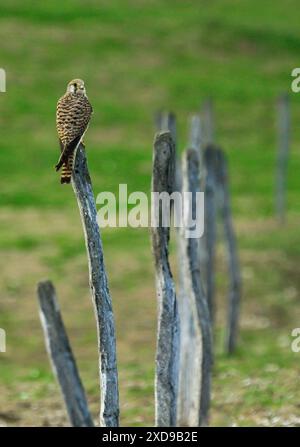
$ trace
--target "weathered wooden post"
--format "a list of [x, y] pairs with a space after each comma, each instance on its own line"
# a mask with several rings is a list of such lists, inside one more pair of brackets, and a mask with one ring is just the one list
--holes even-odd
[[171, 194], [174, 188], [175, 174], [175, 147], [170, 132], [162, 132], [156, 135], [154, 144], [153, 161], [152, 194], [153, 200], [152, 204], [151, 219], [152, 248], [154, 257], [156, 278], [156, 287], [158, 303], [158, 328], [156, 362], [155, 391], [155, 412], [156, 426], [175, 426], [177, 410], [178, 376], [179, 334], [179, 322], [175, 287], [169, 263], [168, 250], [170, 231], [170, 226], [163, 226], [163, 212], [166, 212], [158, 195], [164, 193]]
[[[201, 119], [199, 115], [193, 115], [191, 118], [190, 124], [189, 147], [193, 148], [200, 152], [202, 145], [202, 140], [203, 138], [201, 124]], [[201, 162], [201, 157], [200, 160]]]
[[[201, 384], [201, 380], [197, 383], [195, 380], [194, 371], [197, 366], [195, 355], [196, 350], [198, 349], [195, 325], [195, 319], [189, 302], [188, 291], [185, 286], [185, 280], [186, 270], [182, 261], [186, 255], [186, 244], [184, 231], [177, 231], [178, 260], [179, 272], [179, 281], [180, 287], [178, 297], [179, 305], [181, 341], [180, 346], [180, 366], [179, 387], [178, 410], [178, 426], [198, 425], [197, 407], [199, 410], [199, 388]], [[198, 190], [202, 192], [204, 176], [203, 174], [202, 151], [202, 141], [201, 122], [199, 114], [191, 117], [189, 137], [190, 145], [199, 155], [199, 171], [198, 175], [199, 179]], [[201, 277], [203, 283], [205, 269], [205, 244], [203, 235], [197, 242], [199, 247], [198, 252]], [[184, 177], [190, 174], [187, 169], [187, 164], [185, 163]], [[185, 186], [189, 183], [185, 178]], [[180, 184], [180, 190], [182, 190], [182, 184]], [[181, 173], [183, 171], [179, 164]]]
[[290, 108], [289, 97], [287, 93], [281, 95], [278, 99], [278, 149], [277, 162], [276, 185], [276, 208], [277, 218], [280, 223], [283, 224], [285, 220], [286, 208], [286, 194], [287, 172], [289, 154], [290, 138]]
[[[195, 237], [189, 237], [188, 221], [184, 220], [184, 224], [180, 229], [181, 236], [180, 243], [181, 262], [183, 273], [184, 293], [180, 294], [181, 349], [180, 364], [180, 381], [178, 425], [195, 426], [207, 425], [210, 401], [210, 387], [212, 356], [211, 322], [205, 294], [202, 286], [199, 265], [199, 239]], [[200, 190], [199, 173], [199, 153], [197, 149], [189, 149], [183, 154], [182, 169], [183, 179], [182, 194], [189, 192], [189, 199], [184, 201], [184, 216], [196, 216], [197, 194]]]
[[224, 152], [221, 150], [217, 150], [217, 170], [218, 190], [220, 197], [220, 201], [219, 202], [224, 228], [225, 245], [227, 249], [227, 254], [229, 278], [228, 309], [227, 316], [226, 338], [225, 345], [225, 350], [230, 354], [234, 352], [237, 342], [238, 329], [241, 294], [241, 280], [239, 260], [238, 256], [236, 240], [231, 212], [228, 176], [227, 161]]
[[207, 98], [203, 103], [202, 107], [203, 123], [203, 139], [204, 145], [211, 144], [215, 143], [215, 125], [214, 106], [212, 98]]
[[206, 170], [205, 189], [205, 247], [206, 267], [205, 272], [206, 286], [205, 290], [206, 290], [207, 301], [212, 323], [214, 322], [214, 313], [215, 277], [215, 257], [216, 235], [216, 159], [214, 146], [208, 145], [204, 152], [204, 162]]
[[[199, 173], [200, 191], [204, 192], [205, 188], [206, 169], [204, 164], [203, 143], [203, 132], [201, 123], [201, 119], [199, 115], [195, 115], [191, 117], [190, 136], [190, 147], [196, 149], [199, 154]], [[205, 238], [206, 236], [205, 231], [203, 235], [199, 241], [199, 259], [202, 283], [206, 294], [206, 285], [207, 281], [206, 276], [207, 253], [206, 248], [206, 242]]]
[[37, 289], [40, 309], [40, 317], [44, 333], [47, 350], [50, 358], [53, 370], [58, 380], [65, 403], [71, 424], [76, 427], [92, 427], [94, 424], [88, 406], [84, 390], [77, 368], [76, 364], [61, 315], [54, 287], [50, 281], [39, 282]]
[[104, 264], [103, 250], [99, 227], [97, 221], [97, 212], [84, 148], [81, 144], [77, 151], [72, 179], [72, 184], [77, 200], [81, 217], [87, 252], [89, 270], [90, 288], [95, 311], [98, 337], [99, 361], [101, 403], [100, 416], [100, 425], [107, 427], [114, 427], [119, 425], [119, 404], [118, 381], [115, 329], [111, 297], [109, 292], [107, 276]]
[[165, 131], [170, 131], [173, 141], [176, 145], [177, 139], [177, 134], [176, 115], [172, 112], [162, 111], [158, 111], [155, 115], [155, 125], [156, 129], [158, 132]]
[[181, 168], [180, 159], [177, 153], [177, 144], [178, 146], [177, 137], [177, 128], [176, 117], [175, 113], [171, 112], [166, 112], [160, 111], [155, 114], [155, 124], [157, 132], [166, 131], [170, 131], [175, 147], [176, 159], [175, 179], [174, 186], [174, 190], [179, 191], [181, 190]]

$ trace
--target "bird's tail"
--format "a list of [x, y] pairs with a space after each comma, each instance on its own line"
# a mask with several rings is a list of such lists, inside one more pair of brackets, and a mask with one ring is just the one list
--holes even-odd
[[73, 168], [74, 158], [74, 154], [71, 154], [68, 159], [67, 162], [64, 163], [62, 167], [61, 180], [61, 184], [65, 184], [63, 183], [69, 184], [71, 181], [72, 172]]

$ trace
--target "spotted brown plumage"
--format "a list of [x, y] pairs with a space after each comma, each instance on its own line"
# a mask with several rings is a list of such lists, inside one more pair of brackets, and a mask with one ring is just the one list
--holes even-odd
[[92, 112], [92, 107], [87, 97], [83, 81], [79, 79], [75, 79], [68, 83], [66, 94], [60, 98], [57, 104], [56, 120], [56, 124], [61, 150], [61, 155], [56, 167], [57, 172], [62, 167], [61, 183], [70, 183], [73, 167], [73, 163], [78, 145], [82, 140], [90, 120]]

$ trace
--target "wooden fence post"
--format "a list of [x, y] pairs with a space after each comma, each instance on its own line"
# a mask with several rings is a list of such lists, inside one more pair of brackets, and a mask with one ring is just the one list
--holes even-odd
[[[177, 231], [177, 243], [179, 274], [179, 281], [180, 287], [178, 297], [180, 321], [180, 333], [181, 337], [180, 344], [180, 362], [179, 385], [178, 412], [178, 426], [191, 426], [198, 423], [198, 419], [197, 408], [199, 408], [199, 390], [201, 379], [197, 384], [197, 379], [193, 376], [193, 372], [197, 366], [195, 363], [195, 353], [198, 348], [197, 341], [194, 316], [191, 308], [189, 305], [189, 297], [184, 282], [186, 271], [182, 261], [186, 255], [186, 243], [183, 231]], [[193, 115], [190, 122], [189, 140], [190, 147], [197, 151], [199, 155], [199, 176], [200, 182], [198, 186], [202, 190], [203, 173], [202, 152], [202, 144], [201, 121], [199, 115]], [[198, 249], [201, 277], [202, 281], [205, 270], [201, 267], [205, 267], [205, 250], [203, 250], [204, 239], [203, 235], [199, 240], [199, 251]], [[185, 166], [185, 171], [184, 176], [189, 175]], [[179, 190], [182, 191], [182, 181]], [[185, 185], [189, 181], [185, 178]], [[182, 172], [182, 168], [180, 164], [180, 172]], [[187, 373], [191, 370], [191, 374]]]
[[[191, 120], [190, 133], [190, 147], [196, 149], [199, 154], [199, 173], [200, 191], [204, 192], [205, 188], [205, 184], [206, 172], [204, 163], [203, 144], [203, 132], [201, 124], [201, 119], [199, 115], [194, 115]], [[200, 266], [201, 278], [204, 289], [206, 294], [206, 287], [207, 283], [206, 274], [207, 254], [206, 247], [206, 236], [205, 232], [199, 240], [199, 262]]]
[[285, 220], [286, 208], [286, 194], [287, 172], [287, 168], [289, 155], [290, 137], [290, 108], [289, 97], [287, 93], [281, 95], [278, 99], [278, 149], [277, 162], [276, 185], [276, 208], [277, 218], [280, 223], [283, 224]]
[[44, 333], [47, 350], [50, 358], [53, 370], [58, 380], [65, 403], [71, 424], [75, 427], [90, 427], [94, 426], [93, 421], [88, 406], [84, 390], [78, 371], [76, 364], [61, 315], [54, 287], [50, 281], [39, 282], [37, 289], [40, 309], [40, 317]]
[[170, 131], [175, 147], [176, 158], [175, 181], [174, 186], [174, 190], [179, 191], [181, 190], [181, 167], [180, 160], [177, 155], [177, 144], [178, 146], [177, 137], [177, 130], [176, 115], [172, 112], [164, 112], [160, 111], [155, 114], [155, 125], [157, 132]]
[[100, 425], [107, 427], [114, 427], [119, 425], [119, 404], [118, 381], [115, 329], [112, 302], [109, 291], [107, 276], [104, 263], [102, 244], [99, 227], [97, 221], [97, 211], [84, 149], [81, 144], [77, 151], [72, 179], [72, 183], [79, 207], [86, 244], [89, 270], [90, 288], [95, 311], [98, 339], [101, 402], [100, 415]]
[[195, 149], [199, 152], [200, 158], [200, 164], [201, 162], [201, 154], [202, 142], [203, 138], [201, 124], [201, 119], [199, 115], [194, 115], [191, 117], [190, 128], [190, 137], [189, 135], [190, 143], [190, 147]]
[[225, 245], [227, 249], [227, 253], [229, 277], [229, 284], [228, 305], [225, 350], [230, 354], [234, 352], [236, 346], [237, 340], [239, 316], [241, 295], [241, 282], [240, 269], [236, 243], [236, 239], [232, 220], [231, 211], [229, 190], [228, 181], [228, 175], [227, 162], [224, 154], [222, 150], [217, 150], [217, 172], [218, 190], [220, 197], [220, 201], [219, 201], [224, 228]]
[[159, 111], [155, 114], [155, 125], [156, 129], [158, 132], [165, 131], [170, 131], [173, 141], [176, 146], [177, 138], [177, 133], [176, 116], [173, 112]]
[[214, 106], [212, 98], [207, 98], [203, 103], [202, 109], [203, 119], [203, 135], [204, 145], [211, 144], [215, 143], [215, 123], [214, 110]]
[[[179, 322], [175, 287], [169, 263], [168, 254], [170, 227], [162, 226], [162, 205], [157, 194], [153, 194], [151, 231], [152, 237], [152, 248], [155, 262], [156, 286], [158, 305], [158, 328], [156, 362], [155, 391], [155, 412], [156, 426], [175, 426], [177, 410], [179, 347]], [[174, 188], [175, 174], [175, 147], [170, 132], [162, 132], [156, 135], [154, 144], [153, 161], [152, 192], [157, 193], [165, 192], [171, 194]]]
[[204, 162], [206, 170], [205, 193], [205, 247], [206, 267], [205, 271], [206, 285], [206, 291], [208, 306], [212, 323], [213, 326], [214, 318], [214, 312], [215, 276], [215, 257], [216, 235], [216, 183], [215, 154], [215, 150], [212, 145], [208, 145], [205, 150], [204, 155]]
[[[197, 426], [207, 425], [210, 401], [210, 388], [212, 357], [211, 323], [206, 299], [200, 278], [198, 238], [187, 237], [187, 222], [184, 222], [184, 226], [180, 228], [181, 236], [181, 262], [183, 271], [184, 293], [180, 297], [180, 320], [183, 326], [182, 331], [180, 366], [180, 408], [178, 425]], [[200, 192], [199, 173], [199, 152], [195, 149], [189, 149], [183, 155], [182, 169], [183, 177], [182, 193], [188, 192], [192, 194], [191, 200], [184, 204], [184, 216], [188, 216], [190, 211], [195, 217], [196, 193]]]

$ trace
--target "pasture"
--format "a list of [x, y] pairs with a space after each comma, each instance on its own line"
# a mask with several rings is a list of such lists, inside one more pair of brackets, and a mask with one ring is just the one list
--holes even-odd
[[[179, 146], [182, 151], [187, 140], [188, 120], [208, 95], [214, 99], [216, 120], [216, 139], [228, 156], [233, 212], [242, 268], [243, 290], [240, 337], [237, 352], [229, 358], [222, 351], [224, 308], [227, 284], [223, 245], [217, 247], [217, 299], [218, 305], [215, 365], [212, 380], [211, 425], [259, 426], [264, 425], [300, 425], [299, 390], [300, 355], [291, 351], [291, 329], [300, 326], [300, 231], [299, 169], [300, 112], [298, 95], [290, 92], [292, 119], [292, 137], [288, 176], [288, 211], [286, 224], [279, 227], [274, 216], [274, 186], [277, 143], [276, 132], [276, 97], [290, 88], [292, 68], [299, 66], [299, 10], [297, 0], [281, 1], [235, 0], [202, 2], [171, 0], [114, 0], [105, 2], [72, 0], [44, 2], [14, 0], [0, 6], [0, 65], [7, 73], [7, 93], [0, 93], [0, 248], [0, 326], [7, 332], [7, 353], [0, 353], [0, 425], [67, 425], [68, 421], [58, 388], [49, 365], [38, 315], [36, 284], [41, 278], [51, 278], [56, 286], [66, 324], [95, 419], [98, 414], [98, 374], [95, 325], [88, 285], [86, 255], [77, 205], [71, 187], [61, 186], [54, 168], [59, 152], [55, 127], [55, 107], [69, 80], [75, 77], [83, 78], [95, 112], [85, 140], [95, 195], [104, 190], [117, 192], [120, 183], [128, 183], [128, 191], [150, 191], [155, 112], [163, 108], [177, 113]], [[152, 425], [154, 420], [153, 387], [156, 328], [156, 299], [149, 230], [124, 228], [102, 230], [105, 258], [116, 321], [122, 425]], [[173, 242], [171, 252], [175, 271], [176, 257]]]

